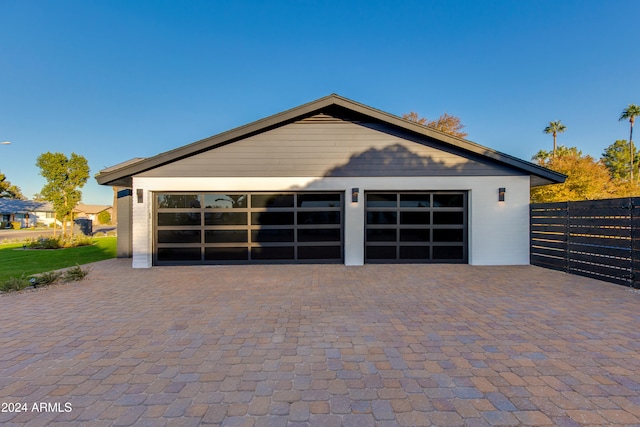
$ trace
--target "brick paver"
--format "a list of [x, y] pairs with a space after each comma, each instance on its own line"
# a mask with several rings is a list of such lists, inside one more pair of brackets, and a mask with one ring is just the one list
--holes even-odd
[[636, 425], [640, 426], [640, 294], [620, 286], [530, 266], [482, 267], [463, 265], [370, 265], [352, 268], [339, 265], [207, 266], [130, 269], [130, 260], [109, 260], [94, 264], [85, 281], [0, 297], [0, 425], [84, 425], [359, 426]]

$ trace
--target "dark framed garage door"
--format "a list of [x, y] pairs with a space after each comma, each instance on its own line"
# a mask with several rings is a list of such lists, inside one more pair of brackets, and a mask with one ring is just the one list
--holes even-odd
[[154, 248], [154, 265], [187, 264], [255, 263], [285, 262], [343, 262], [343, 193], [246, 193], [242, 192], [208, 193], [155, 193]]
[[410, 262], [415, 263], [466, 263], [468, 259], [467, 216], [467, 192], [368, 192], [364, 195], [366, 199], [365, 250], [365, 262], [372, 263]]

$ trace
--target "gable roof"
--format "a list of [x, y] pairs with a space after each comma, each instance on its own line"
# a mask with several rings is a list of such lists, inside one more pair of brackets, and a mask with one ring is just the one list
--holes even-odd
[[356, 102], [335, 94], [322, 98], [245, 125], [148, 158], [138, 158], [101, 170], [95, 177], [99, 184], [116, 186], [131, 187], [132, 176], [181, 159], [267, 131], [322, 112], [337, 112], [342, 116], [352, 117], [360, 121], [366, 120], [384, 123], [419, 135], [437, 140], [444, 145], [453, 147], [523, 172], [531, 176], [531, 186], [535, 186], [565, 182], [566, 176], [562, 174], [475, 143], [419, 124]]
[[7, 214], [38, 212], [53, 212], [54, 210], [50, 202], [42, 202], [27, 200], [0, 198], [0, 213]]
[[112, 208], [108, 205], [89, 205], [80, 203], [75, 206], [74, 211], [75, 212], [81, 212], [87, 214], [97, 214], [101, 212]]

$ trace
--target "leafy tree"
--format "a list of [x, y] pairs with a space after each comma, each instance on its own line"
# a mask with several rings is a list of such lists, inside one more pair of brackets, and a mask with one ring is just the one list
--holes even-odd
[[430, 128], [461, 138], [465, 138], [468, 134], [461, 131], [465, 126], [461, 123], [461, 119], [455, 116], [445, 113], [435, 120], [431, 121], [426, 118], [420, 117], [416, 112], [411, 112], [401, 116], [406, 120], [412, 121]]
[[101, 211], [97, 216], [97, 220], [99, 224], [110, 224], [111, 222], [111, 214], [107, 211]]
[[625, 108], [619, 118], [619, 121], [629, 120], [630, 124], [629, 152], [630, 162], [630, 172], [629, 176], [631, 181], [633, 181], [634, 157], [631, 153], [635, 152], [633, 145], [632, 137], [633, 133], [633, 128], [636, 116], [640, 116], [640, 106], [630, 104], [626, 109]]
[[611, 197], [616, 194], [616, 189], [610, 178], [608, 170], [604, 164], [587, 155], [583, 155], [576, 147], [570, 147], [558, 146], [555, 159], [550, 152], [541, 151], [533, 156], [533, 160], [538, 162], [538, 164], [567, 175], [566, 183], [536, 187], [531, 190], [531, 199], [532, 203], [599, 199]]
[[402, 117], [406, 120], [408, 120], [422, 125], [426, 125], [427, 123], [427, 119], [423, 117], [419, 117], [419, 115], [415, 112], [408, 112], [410, 113], [403, 114]]
[[610, 197], [636, 197], [640, 196], [640, 182], [636, 181], [631, 182], [627, 180], [614, 180], [613, 182], [614, 186], [613, 191], [613, 195]]
[[19, 187], [13, 185], [7, 180], [5, 175], [0, 172], [0, 198], [16, 199], [20, 200], [24, 200], [25, 198], [21, 191]]
[[[602, 154], [601, 160], [609, 171], [612, 179], [617, 180], [630, 180], [630, 170], [629, 166], [631, 162], [628, 142], [625, 140], [618, 140], [608, 146]], [[640, 159], [640, 152], [636, 150], [633, 161], [637, 164]]]
[[[553, 156], [553, 152], [551, 151], [541, 150], [533, 156], [532, 155], [532, 160], [539, 164], [539, 165], [546, 166], [552, 162]], [[575, 147], [568, 147], [561, 145], [557, 147], [556, 154], [559, 156], [582, 156], [582, 152]]]
[[546, 165], [547, 164], [551, 161], [552, 157], [552, 151], [541, 150], [536, 153], [536, 154], [532, 156], [531, 160], [536, 163], [542, 166]]
[[557, 133], [564, 133], [566, 130], [566, 126], [562, 124], [560, 120], [554, 122], [549, 122], [549, 124], [543, 131], [548, 134], [552, 134], [553, 138], [553, 148], [552, 157], [555, 157], [557, 149], [556, 141]]
[[[40, 174], [48, 181], [41, 191], [41, 196], [52, 203], [57, 217], [63, 219], [63, 235], [67, 235], [67, 222], [73, 219], [73, 209], [81, 199], [82, 194], [79, 188], [82, 188], [89, 178], [89, 169], [87, 160], [82, 156], [72, 153], [69, 158], [62, 153], [54, 153], [48, 152], [38, 156], [36, 164], [41, 170]], [[73, 226], [69, 233], [71, 235], [73, 231]]]

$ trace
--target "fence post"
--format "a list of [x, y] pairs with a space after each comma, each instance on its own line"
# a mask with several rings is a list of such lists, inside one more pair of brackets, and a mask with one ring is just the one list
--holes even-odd
[[640, 278], [638, 273], [636, 252], [639, 248], [638, 245], [638, 241], [636, 240], [637, 234], [636, 230], [637, 226], [636, 222], [639, 218], [635, 215], [636, 209], [636, 202], [640, 200], [640, 199], [631, 197], [629, 199], [630, 219], [630, 227], [631, 249], [631, 277], [630, 286], [637, 289], [640, 288]]
[[570, 270], [570, 228], [571, 202], [565, 202], [565, 207], [566, 211], [564, 227], [565, 242], [564, 259], [564, 271], [569, 274]]

